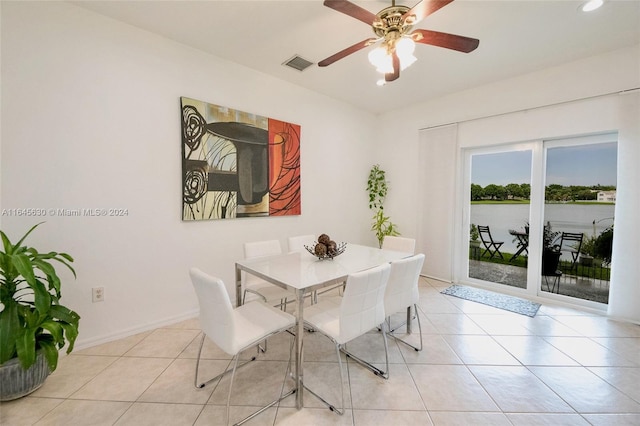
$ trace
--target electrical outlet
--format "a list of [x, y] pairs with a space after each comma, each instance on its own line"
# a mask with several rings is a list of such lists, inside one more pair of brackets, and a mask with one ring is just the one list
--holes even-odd
[[95, 302], [100, 302], [104, 301], [104, 287], [96, 287], [92, 288], [92, 300], [95, 304]]

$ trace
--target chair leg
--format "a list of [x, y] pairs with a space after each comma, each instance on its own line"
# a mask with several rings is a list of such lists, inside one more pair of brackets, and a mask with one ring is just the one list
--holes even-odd
[[[236, 423], [234, 423], [234, 426], [239, 426], [243, 424], [257, 416], [269, 408], [277, 404], [284, 399], [291, 395], [295, 394], [296, 389], [294, 388], [284, 394], [281, 392], [280, 397], [258, 410]], [[292, 334], [290, 346], [290, 354], [286, 372], [285, 373], [285, 378], [289, 376], [291, 368], [291, 356], [294, 344], [294, 339]], [[283, 387], [284, 389], [284, 382]]]
[[331, 411], [335, 412], [340, 415], [344, 415], [344, 409], [345, 405], [344, 398], [344, 377], [342, 361], [340, 354], [341, 349], [339, 344], [335, 343], [336, 353], [337, 353], [340, 376], [341, 384], [340, 382], [341, 392], [341, 396], [342, 404], [341, 409], [339, 409], [327, 401], [322, 397], [312, 390], [305, 385], [303, 385], [306, 390], [317, 398], [328, 407]]
[[[222, 373], [202, 383], [198, 383], [198, 377], [199, 365], [201, 357], [201, 353], [206, 336], [203, 332], [203, 337], [202, 337], [200, 345], [196, 362], [196, 365], [194, 381], [194, 386], [199, 389], [204, 388], [208, 384], [214, 381], [219, 379], [230, 372], [232, 370], [226, 370]], [[249, 360], [239, 365], [238, 367], [242, 367], [252, 361], [256, 360], [255, 356]]]
[[226, 408], [225, 421], [225, 425], [229, 425], [230, 403], [231, 396], [233, 384], [239, 356], [239, 352], [234, 356], [233, 363], [233, 368], [231, 374], [229, 386], [229, 391], [227, 399]]
[[344, 354], [358, 363], [372, 371], [376, 375], [380, 376], [385, 379], [389, 378], [388, 346], [386, 335], [388, 333], [385, 320], [380, 326], [382, 330], [382, 335], [384, 343], [385, 350], [386, 366], [386, 371], [381, 370], [370, 363], [356, 356], [348, 351], [344, 345], [341, 350]]
[[340, 372], [341, 398], [342, 403], [341, 408], [341, 412], [340, 410], [336, 410], [337, 413], [341, 415], [344, 413], [345, 406], [344, 391], [344, 375], [342, 361], [340, 353], [340, 349], [338, 344], [336, 344], [336, 350]]
[[[421, 351], [423, 348], [423, 342], [421, 324], [419, 316], [418, 311], [417, 305], [414, 304], [414, 312], [415, 310], [419, 329], [420, 340], [420, 344], [419, 348], [414, 346], [402, 339], [392, 334], [394, 331], [402, 325], [400, 325], [392, 330], [388, 331], [388, 335], [398, 341], [412, 348], [416, 351]], [[388, 317], [388, 322], [390, 325], [390, 317]]]

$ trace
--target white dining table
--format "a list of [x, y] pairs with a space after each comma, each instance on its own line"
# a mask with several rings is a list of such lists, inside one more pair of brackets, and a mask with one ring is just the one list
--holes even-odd
[[270, 283], [295, 292], [297, 300], [296, 319], [296, 335], [295, 356], [296, 408], [301, 409], [303, 405], [304, 392], [303, 381], [303, 366], [304, 306], [305, 294], [329, 286], [345, 282], [350, 274], [403, 258], [411, 256], [412, 253], [401, 252], [354, 244], [347, 244], [345, 251], [340, 255], [332, 259], [321, 260], [304, 250], [284, 254], [248, 259], [237, 261], [235, 265], [236, 277], [236, 305], [240, 306], [242, 302], [242, 271], [259, 277]]

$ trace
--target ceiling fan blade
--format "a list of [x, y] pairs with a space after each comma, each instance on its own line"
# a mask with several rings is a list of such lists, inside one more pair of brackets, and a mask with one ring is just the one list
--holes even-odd
[[335, 10], [359, 20], [369, 25], [371, 25], [377, 20], [377, 16], [369, 11], [349, 1], [345, 0], [325, 0], [324, 5]]
[[[479, 44], [479, 40], [463, 36], [422, 29], [416, 29], [410, 34], [415, 41], [415, 42], [424, 44], [437, 46], [462, 52], [468, 53], [476, 49]], [[421, 36], [414, 36], [414, 34], [420, 34]]]
[[423, 0], [417, 4], [403, 15], [402, 18], [403, 22], [406, 18], [412, 15], [415, 15], [415, 20], [411, 23], [412, 25], [418, 22], [455, 0]]
[[386, 82], [390, 82], [395, 80], [399, 78], [400, 74], [400, 61], [398, 56], [396, 52], [394, 50], [392, 57], [393, 71], [394, 69], [393, 73], [386, 73], [385, 76], [385, 80]]
[[319, 62], [317, 66], [324, 67], [330, 65], [339, 60], [368, 46], [377, 39], [373, 38], [369, 38], [353, 45]]

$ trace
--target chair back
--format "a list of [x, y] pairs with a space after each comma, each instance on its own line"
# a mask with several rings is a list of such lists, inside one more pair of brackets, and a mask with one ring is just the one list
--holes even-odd
[[481, 239], [483, 243], [488, 244], [494, 243], [493, 242], [493, 238], [492, 238], [489, 226], [484, 226], [478, 225], [478, 231]]
[[[575, 251], [580, 252], [581, 247], [583, 240], [583, 233], [576, 233], [562, 232], [561, 236], [560, 245], [560, 250], [566, 250], [570, 249]], [[572, 245], [566, 247], [565, 243], [572, 243]]]
[[344, 343], [357, 337], [380, 325], [385, 320], [384, 305], [384, 294], [390, 271], [390, 265], [386, 263], [379, 266], [349, 275], [347, 281], [340, 307], [340, 321], [339, 343]]
[[[248, 242], [244, 243], [244, 251], [245, 259], [249, 259], [259, 257], [277, 255], [282, 253], [281, 245], [279, 240], [266, 240], [264, 241]], [[263, 280], [251, 274], [243, 274], [245, 279], [244, 283], [248, 285], [264, 282]]]
[[201, 329], [216, 345], [229, 354], [234, 355], [233, 342], [235, 331], [235, 324], [233, 310], [228, 293], [222, 280], [211, 276], [196, 268], [190, 268], [190, 275], [192, 283], [199, 301], [200, 311], [199, 318]]
[[410, 257], [391, 262], [391, 267], [388, 282], [386, 287], [384, 301], [385, 315], [389, 316], [417, 303], [419, 299], [418, 283], [421, 270], [425, 259], [425, 255], [421, 253]]
[[302, 235], [290, 237], [288, 239], [288, 251], [290, 252], [304, 250], [304, 245], [312, 246], [316, 238], [312, 233], [307, 235]]
[[247, 259], [264, 256], [276, 255], [282, 253], [281, 245], [279, 240], [267, 240], [263, 241], [250, 242], [244, 243], [244, 249], [245, 259]]
[[400, 237], [394, 236], [385, 236], [383, 240], [382, 249], [398, 251], [405, 252], [413, 254], [415, 253], [415, 248], [416, 240], [411, 238]]

